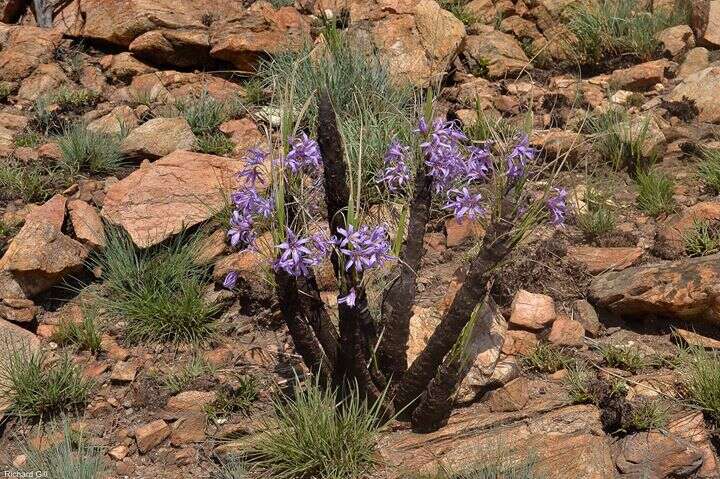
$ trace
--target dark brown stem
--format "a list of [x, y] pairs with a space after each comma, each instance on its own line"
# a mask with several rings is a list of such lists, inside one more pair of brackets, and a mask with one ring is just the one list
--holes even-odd
[[322, 349], [311, 327], [304, 319], [300, 309], [301, 301], [296, 279], [284, 271], [277, 271], [275, 275], [277, 294], [280, 301], [281, 312], [294, 343], [295, 348], [305, 363], [313, 372], [318, 374], [322, 385], [329, 385], [332, 375], [332, 365]]
[[336, 385], [342, 374], [338, 367], [339, 335], [327, 312], [325, 305], [320, 297], [319, 290], [314, 275], [307, 278], [301, 277], [297, 279], [299, 293], [299, 297], [304, 316], [311, 327], [323, 350], [327, 358], [328, 365], [335, 373], [334, 377]]
[[512, 243], [509, 236], [512, 224], [500, 219], [489, 225], [479, 253], [469, 266], [467, 276], [447, 312], [429, 339], [425, 348], [414, 361], [404, 376], [395, 396], [396, 409], [405, 408], [403, 415], [408, 418], [417, 405], [417, 401], [435, 375], [448, 352], [452, 349], [478, 303], [483, 300], [487, 292], [487, 284], [494, 269], [510, 252]]
[[432, 194], [431, 189], [432, 178], [427, 173], [425, 162], [416, 177], [413, 198], [410, 208], [406, 242], [400, 256], [400, 275], [390, 287], [384, 298], [382, 308], [383, 332], [378, 351], [379, 365], [384, 374], [395, 382], [400, 381], [407, 368], [407, 344], [409, 336], [409, 325], [416, 296], [417, 275], [424, 253], [424, 237], [429, 217]]

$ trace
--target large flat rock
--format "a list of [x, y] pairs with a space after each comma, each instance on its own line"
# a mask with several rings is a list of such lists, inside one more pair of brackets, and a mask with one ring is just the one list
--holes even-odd
[[595, 278], [591, 284], [589, 294], [591, 302], [621, 315], [631, 316], [649, 314], [687, 319], [702, 319], [720, 323], [720, 308], [718, 304], [720, 275], [720, 254], [696, 258], [689, 258], [628, 268], [622, 271], [606, 273]]
[[123, 227], [129, 234], [136, 245], [143, 248], [157, 244], [186, 228], [191, 227], [209, 219], [224, 206], [229, 194], [238, 186], [234, 174], [242, 166], [240, 161], [223, 157], [184, 151], [176, 151], [150, 164], [146, 163], [126, 178], [110, 187], [107, 193], [101, 214], [109, 222]]

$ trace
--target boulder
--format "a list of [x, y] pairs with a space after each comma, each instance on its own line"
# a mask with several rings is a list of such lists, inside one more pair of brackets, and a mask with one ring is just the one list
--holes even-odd
[[583, 327], [588, 336], [592, 338], [598, 337], [602, 329], [602, 324], [600, 323], [598, 315], [593, 306], [587, 301], [583, 299], [579, 299], [574, 302], [572, 306], [573, 318], [582, 324]]
[[284, 7], [276, 10], [269, 4], [265, 2], [258, 2], [237, 16], [223, 18], [213, 23], [212, 45], [209, 54], [214, 58], [229, 62], [239, 69], [246, 71], [254, 69], [257, 65], [259, 59], [265, 56], [288, 51], [298, 51], [310, 42], [310, 27], [308, 21], [293, 7]]
[[147, 74], [155, 71], [155, 68], [139, 60], [129, 52], [122, 52], [116, 55], [109, 55], [101, 59], [101, 65], [112, 81], [119, 82], [129, 82], [135, 77], [143, 74]]
[[720, 349], [720, 341], [712, 338], [706, 337], [694, 332], [679, 328], [675, 328], [674, 331], [675, 337], [681, 339], [686, 345], [708, 349]]
[[666, 259], [677, 259], [685, 254], [685, 248], [684, 237], [692, 228], [696, 221], [720, 222], [720, 202], [710, 201], [705, 201], [694, 205], [670, 216], [661, 224], [657, 232], [653, 252], [660, 257]]
[[680, 477], [689, 477], [703, 465], [703, 453], [690, 442], [670, 434], [658, 431], [649, 431], [634, 434], [626, 437], [617, 442], [613, 448], [616, 452], [615, 462], [622, 478], [626, 477], [631, 478], [640, 477], [655, 478]]
[[440, 471], [463, 471], [487, 463], [512, 464], [534, 462], [533, 477], [561, 477], [565, 479], [611, 479], [615, 477], [615, 469], [608, 440], [602, 430], [599, 410], [593, 406], [583, 405], [565, 407], [549, 412], [529, 413], [524, 409], [518, 412], [495, 413], [483, 411], [478, 405], [454, 411], [447, 426], [436, 432], [425, 434], [418, 434], [405, 429], [400, 429], [383, 436], [377, 449], [382, 458], [379, 474], [390, 479], [427, 474], [432, 475]]
[[160, 243], [171, 236], [210, 218], [226, 204], [228, 194], [236, 188], [235, 172], [242, 166], [239, 161], [227, 158], [179, 150], [151, 164], [145, 164], [127, 177], [109, 187], [104, 202], [101, 214], [107, 221], [122, 226], [130, 235], [137, 246], [146, 247]]
[[138, 126], [138, 119], [133, 109], [126, 105], [116, 107], [109, 113], [89, 123], [87, 128], [91, 131], [113, 135], [119, 135], [124, 131], [130, 131]]
[[552, 297], [542, 294], [531, 293], [525, 290], [519, 290], [514, 297], [511, 307], [511, 315], [509, 321], [510, 326], [524, 329], [535, 330], [541, 330], [550, 325], [556, 318], [555, 304]]
[[38, 65], [51, 61], [54, 52], [62, 39], [62, 33], [53, 29], [41, 28], [30, 26], [10, 26], [2, 43], [2, 49], [0, 53], [0, 80], [9, 81], [18, 81], [30, 75]]
[[206, 92], [214, 98], [220, 101], [231, 100], [245, 93], [241, 86], [214, 75], [199, 73], [188, 73], [169, 70], [139, 75], [133, 78], [128, 90], [129, 97], [146, 97], [153, 101], [171, 102], [175, 100], [181, 100], [186, 97], [199, 95]]
[[489, 28], [484, 28], [476, 35], [467, 36], [463, 53], [470, 68], [478, 74], [486, 73], [489, 78], [494, 79], [514, 76], [524, 70], [532, 70], [533, 67], [518, 41], [510, 35]]
[[699, 111], [698, 120], [710, 123], [720, 123], [720, 102], [716, 101], [720, 93], [720, 67], [716, 66], [706, 68], [688, 76], [679, 84], [674, 88], [668, 97], [669, 101], [679, 101], [692, 100]]
[[15, 323], [30, 323], [34, 320], [37, 313], [37, 308], [31, 300], [20, 298], [7, 297], [0, 300], [0, 318]]
[[68, 202], [69, 215], [72, 224], [76, 239], [85, 244], [91, 248], [96, 249], [106, 245], [106, 238], [103, 224], [98, 211], [92, 206], [86, 202], [81, 200], [72, 200]]
[[0, 269], [8, 272], [19, 285], [26, 296], [33, 296], [46, 291], [64, 277], [81, 272], [89, 251], [81, 244], [63, 233], [62, 228], [65, 218], [66, 199], [61, 195], [56, 195], [45, 204], [33, 209], [27, 217], [24, 226], [14, 238], [4, 255], [0, 260]]
[[144, 158], [155, 159], [168, 155], [177, 150], [191, 150], [196, 146], [197, 140], [185, 118], [178, 117], [174, 118], [156, 118], [148, 121], [135, 129], [122, 141], [121, 150], [124, 155], [131, 158]]
[[267, 143], [267, 139], [260, 131], [256, 123], [249, 118], [230, 120], [220, 125], [219, 130], [224, 134], [230, 138], [234, 145], [233, 153], [233, 157], [242, 158], [246, 153], [249, 148], [260, 147]]
[[398, 5], [397, 8], [383, 8], [386, 1], [374, 0], [351, 10], [351, 25], [348, 33], [351, 42], [369, 54], [376, 54], [387, 67], [393, 79], [399, 84], [408, 83], [422, 88], [441, 78], [460, 49], [465, 35], [465, 29], [462, 23], [449, 12], [443, 9], [433, 0], [411, 0]]
[[633, 267], [617, 272], [609, 272], [595, 278], [590, 285], [589, 293], [590, 301], [598, 306], [606, 308], [615, 313], [626, 316], [641, 316], [651, 314], [690, 320], [706, 320], [715, 323], [720, 322], [720, 310], [718, 284], [720, 277], [720, 255], [710, 255], [703, 257], [669, 261]]
[[699, 45], [714, 48], [720, 47], [720, 0], [700, 1], [692, 2], [692, 17], [691, 21]]
[[684, 79], [691, 75], [708, 67], [710, 61], [709, 57], [710, 53], [705, 47], [696, 47], [689, 51], [686, 55], [684, 60], [678, 69], [677, 78]]
[[210, 35], [206, 29], [184, 29], [174, 30], [154, 30], [144, 33], [133, 40], [128, 48], [134, 55], [155, 65], [167, 65], [187, 68], [209, 62], [210, 44]]
[[696, 472], [696, 477], [700, 479], [708, 479], [717, 477], [718, 473], [718, 461], [714, 447], [711, 442], [710, 433], [707, 426], [702, 412], [698, 411], [684, 411], [671, 418], [666, 427], [667, 431], [679, 438], [686, 440], [699, 449], [703, 457], [702, 466]]
[[658, 83], [662, 83], [665, 77], [665, 71], [673, 64], [665, 59], [661, 59], [636, 65], [623, 69], [615, 70], [610, 76], [610, 84], [617, 88], [635, 91], [644, 91], [649, 89]]
[[692, 29], [687, 25], [679, 25], [667, 28], [661, 31], [656, 35], [656, 39], [662, 44], [663, 52], [673, 58], [686, 52], [695, 46], [695, 39]]
[[32, 74], [22, 82], [17, 94], [18, 98], [25, 101], [30, 102], [35, 100], [41, 96], [52, 92], [62, 85], [69, 83], [70, 81], [64, 71], [56, 64], [45, 64], [38, 66]]
[[[5, 365], [9, 359], [11, 354], [15, 352], [11, 349], [14, 347], [26, 349], [30, 351], [35, 351], [39, 349], [40, 345], [40, 341], [36, 335], [29, 331], [7, 321], [0, 319], [0, 349], [0, 376], [5, 367]], [[0, 419], [2, 416], [2, 411], [7, 404], [4, 404], [4, 398], [0, 398]]]
[[602, 247], [580, 246], [574, 246], [567, 249], [567, 258], [572, 262], [585, 266], [590, 274], [595, 274], [613, 270], [622, 270], [635, 264], [639, 261], [643, 254], [643, 249], [635, 247]]
[[553, 344], [559, 346], [564, 346], [579, 347], [584, 345], [584, 341], [585, 331], [583, 325], [578, 321], [562, 316], [553, 322], [551, 330], [547, 340]]

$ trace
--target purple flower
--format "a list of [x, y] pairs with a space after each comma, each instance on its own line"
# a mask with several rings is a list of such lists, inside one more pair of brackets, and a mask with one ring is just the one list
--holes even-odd
[[[444, 205], [443, 209], [453, 209], [453, 213], [457, 221], [460, 222], [466, 217], [473, 221], [484, 211], [480, 204], [482, 197], [480, 194], [471, 194], [465, 186], [462, 190], [451, 190], [448, 194], [448, 202]], [[454, 195], [454, 199], [450, 198]]]
[[230, 227], [227, 234], [230, 239], [230, 243], [232, 247], [236, 247], [241, 243], [248, 245], [253, 243], [255, 239], [255, 234], [253, 230], [253, 221], [251, 216], [241, 214], [239, 211], [235, 210], [232, 215], [230, 221]]
[[467, 180], [471, 181], [480, 180], [487, 180], [488, 177], [492, 168], [492, 161], [490, 152], [486, 147], [482, 148], [474, 146], [469, 146], [468, 149], [469, 155], [465, 163], [465, 173]]
[[352, 267], [358, 272], [371, 268], [379, 266], [392, 257], [390, 253], [390, 246], [386, 229], [380, 225], [371, 231], [366, 225], [356, 231], [352, 225], [348, 225], [347, 229], [339, 228], [338, 231], [342, 238], [337, 241], [340, 251], [345, 256], [345, 269], [349, 271]]
[[526, 134], [522, 134], [519, 138], [518, 142], [510, 154], [507, 159], [508, 165], [507, 176], [512, 180], [516, 180], [525, 175], [525, 168], [527, 160], [533, 160], [538, 152], [539, 151], [529, 146], [529, 139]]
[[311, 139], [304, 132], [301, 135], [290, 139], [289, 142], [291, 149], [286, 158], [287, 164], [294, 174], [300, 171], [307, 172], [312, 172], [320, 168], [322, 161], [319, 146], [316, 141]]
[[428, 167], [428, 174], [433, 177], [433, 188], [436, 193], [443, 192], [450, 188], [453, 183], [462, 177], [465, 171], [465, 161], [460, 152], [456, 146], [431, 145], [426, 151], [426, 163]]
[[338, 298], [338, 304], [345, 304], [349, 307], [353, 307], [355, 306], [356, 296], [356, 292], [354, 287], [350, 289], [350, 290], [346, 296]]
[[282, 253], [280, 257], [276, 262], [275, 267], [281, 269], [294, 276], [307, 276], [309, 272], [308, 267], [312, 262], [312, 252], [308, 246], [311, 238], [298, 238], [292, 230], [286, 227], [286, 241], [276, 246]]
[[392, 193], [402, 188], [404, 184], [408, 182], [410, 178], [410, 170], [405, 160], [410, 148], [403, 145], [394, 138], [384, 158], [384, 163], [385, 167], [382, 173], [376, 181], [384, 183]]
[[254, 187], [257, 181], [262, 181], [263, 177], [260, 168], [269, 154], [257, 148], [250, 148], [243, 159], [245, 162], [245, 167], [235, 175], [239, 179], [244, 179], [246, 183]]
[[231, 194], [231, 198], [236, 207], [246, 216], [260, 215], [268, 219], [272, 213], [273, 209], [273, 205], [270, 199], [261, 197], [253, 187], [245, 187]]
[[414, 130], [413, 131], [413, 132], [424, 136], [428, 134], [429, 132], [429, 128], [426, 119], [421, 117], [418, 124], [418, 128]]
[[556, 226], [561, 226], [564, 224], [567, 209], [565, 201], [568, 192], [563, 188], [560, 189], [554, 188], [556, 195], [547, 201], [547, 205], [550, 212], [550, 223]]
[[235, 271], [230, 271], [226, 276], [223, 282], [223, 287], [231, 290], [235, 288], [237, 281], [238, 277], [238, 273]]

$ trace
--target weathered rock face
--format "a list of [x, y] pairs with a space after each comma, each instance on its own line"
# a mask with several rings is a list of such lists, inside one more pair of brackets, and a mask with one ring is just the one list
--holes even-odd
[[677, 78], [684, 79], [695, 73], [703, 70], [709, 66], [709, 51], [703, 47], [696, 47], [689, 51], [686, 55], [684, 60], [678, 69]]
[[176, 150], [190, 150], [195, 147], [197, 140], [185, 118], [154, 118], [135, 129], [122, 141], [121, 150], [124, 155], [129, 157], [155, 159], [169, 154]]
[[126, 105], [115, 107], [110, 113], [109, 113], [95, 120], [88, 124], [88, 130], [110, 134], [118, 135], [125, 129], [129, 131], [138, 126], [138, 119], [133, 109]]
[[0, 51], [0, 80], [17, 81], [30, 75], [37, 66], [50, 61], [54, 51], [62, 37], [62, 33], [56, 30], [26, 26], [14, 26], [9, 28], [6, 38], [2, 43], [2, 51]]
[[624, 438], [614, 445], [616, 451], [616, 465], [622, 477], [651, 477], [655, 478], [676, 477], [689, 477], [700, 468], [703, 462], [703, 455], [701, 451], [689, 442], [677, 437], [657, 431], [638, 433]]
[[19, 285], [26, 296], [34, 296], [50, 288], [63, 277], [80, 271], [88, 254], [88, 250], [81, 244], [63, 233], [62, 228], [65, 218], [66, 199], [61, 195], [57, 195], [43, 205], [34, 208], [26, 219], [25, 225], [15, 237], [0, 261], [0, 270], [7, 271]]
[[691, 207], [671, 216], [662, 224], [657, 233], [656, 241], [654, 249], [654, 253], [663, 258], [668, 259], [676, 259], [683, 255], [685, 251], [684, 236], [693, 226], [695, 221], [706, 221], [713, 222], [720, 221], [720, 202], [707, 201], [695, 204]]
[[494, 450], [510, 463], [534, 457], [538, 460], [534, 470], [543, 477], [561, 477], [565, 479], [611, 479], [615, 477], [615, 469], [608, 444], [601, 427], [598, 409], [592, 406], [570, 406], [530, 418], [528, 411], [501, 413], [487, 413], [471, 408], [455, 411], [446, 427], [437, 432], [428, 434], [417, 434], [407, 431], [394, 432], [382, 439], [378, 450], [383, 457], [385, 477], [395, 479], [407, 474], [435, 473], [441, 467], [462, 471], [473, 466], [477, 467], [480, 452], [491, 456]]
[[511, 314], [509, 322], [510, 326], [533, 330], [540, 330], [551, 325], [556, 318], [556, 313], [554, 301], [552, 297], [546, 295], [533, 293], [523, 290], [519, 290], [516, 294], [511, 307]]
[[417, 86], [427, 86], [431, 81], [440, 79], [461, 47], [465, 34], [465, 29], [462, 23], [449, 12], [443, 9], [433, 0], [408, 0], [389, 7], [384, 0], [376, 0], [371, 2], [355, 2], [351, 9], [351, 26], [348, 32], [353, 43], [369, 53], [376, 53], [382, 62], [387, 65], [393, 79], [400, 83], [407, 82]]
[[512, 36], [495, 30], [488, 26], [476, 35], [467, 36], [463, 52], [471, 69], [487, 69], [487, 73], [490, 78], [501, 78], [517, 74], [524, 69], [530, 71], [533, 67], [517, 40]]
[[615, 70], [610, 77], [610, 82], [619, 88], [637, 91], [644, 91], [658, 83], [661, 83], [665, 77], [665, 71], [673, 64], [667, 60], [661, 59], [632, 66], [625, 69]]
[[101, 214], [104, 218], [112, 223], [120, 225], [128, 232], [137, 246], [146, 247], [156, 244], [179, 232], [185, 227], [190, 227], [208, 219], [225, 204], [227, 196], [236, 186], [234, 174], [241, 166], [240, 162], [227, 158], [184, 151], [177, 151], [151, 164], [146, 164], [121, 181], [111, 186], [107, 193]]
[[695, 46], [695, 39], [691, 28], [686, 25], [679, 25], [662, 30], [656, 35], [656, 39], [661, 42], [664, 53], [668, 54], [673, 57], [684, 53]]
[[56, 64], [44, 64], [37, 67], [31, 75], [23, 81], [18, 91], [18, 98], [27, 101], [34, 101], [42, 95], [54, 90], [63, 84], [70, 82], [64, 71]]
[[567, 253], [569, 260], [580, 264], [586, 267], [591, 274], [596, 274], [611, 270], [621, 270], [631, 266], [639, 260], [643, 254], [643, 249], [635, 247], [611, 247], [607, 248], [587, 246], [569, 247]]
[[170, 102], [175, 99], [180, 99], [188, 96], [197, 95], [206, 92], [219, 101], [228, 100], [243, 93], [243, 89], [238, 85], [213, 75], [179, 72], [170, 70], [161, 72], [144, 74], [134, 77], [128, 90], [129, 96], [146, 96], [154, 101], [163, 101]]
[[670, 93], [669, 98], [672, 101], [682, 101], [685, 99], [693, 100], [699, 111], [699, 120], [711, 123], [720, 123], [720, 103], [716, 100], [720, 94], [720, 67], [709, 67], [688, 76]]
[[703, 46], [716, 47], [720, 47], [720, 1], [716, 0], [692, 2], [692, 17], [691, 22], [699, 44]]
[[589, 293], [591, 302], [621, 315], [633, 316], [645, 314], [653, 314], [688, 319], [703, 319], [715, 322], [720, 322], [719, 294], [717, 287], [720, 276], [720, 255], [712, 255], [703, 257], [634, 267], [618, 272], [609, 272], [595, 278], [591, 284]]

